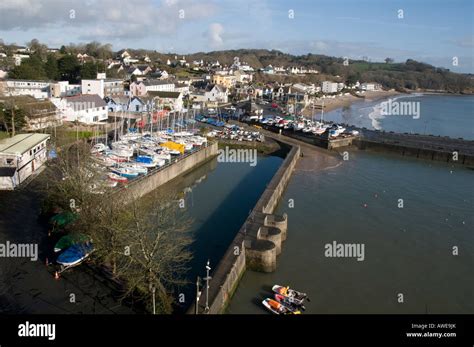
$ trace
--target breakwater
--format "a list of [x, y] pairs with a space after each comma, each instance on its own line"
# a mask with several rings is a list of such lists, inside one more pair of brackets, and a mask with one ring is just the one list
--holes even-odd
[[[207, 299], [205, 290], [197, 303], [191, 306], [188, 313], [194, 313], [197, 309], [198, 313], [218, 314], [223, 312], [238, 284], [241, 277], [246, 269], [267, 272], [275, 271], [276, 265], [276, 256], [281, 253], [282, 243], [287, 238], [287, 215], [273, 215], [278, 202], [282, 195], [300, 155], [300, 147], [286, 144], [291, 147], [283, 163], [270, 182], [246, 220], [231, 243], [212, 274], [209, 291], [209, 295]], [[205, 306], [208, 301], [208, 307]]]
[[443, 162], [470, 167], [474, 167], [474, 141], [437, 136], [414, 134], [403, 134], [388, 132], [369, 130], [363, 130], [362, 135], [353, 141], [353, 145], [362, 150], [368, 150], [388, 152], [421, 159]]
[[415, 134], [404, 134], [374, 130], [362, 129], [351, 126], [347, 128], [351, 130], [358, 130], [361, 135], [332, 139], [322, 136], [315, 136], [309, 133], [296, 132], [292, 130], [282, 129], [274, 126], [262, 125], [261, 127], [266, 131], [275, 133], [326, 149], [334, 149], [354, 146], [361, 150], [369, 150], [392, 153], [426, 160], [443, 162], [470, 167], [474, 167], [474, 141], [439, 136]]

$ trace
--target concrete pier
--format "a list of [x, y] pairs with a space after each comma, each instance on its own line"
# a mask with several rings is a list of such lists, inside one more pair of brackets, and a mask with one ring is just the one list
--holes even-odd
[[[288, 222], [287, 215], [274, 215], [273, 213], [282, 195], [300, 156], [300, 146], [288, 143], [284, 143], [291, 148], [284, 161], [270, 182], [227, 250], [223, 257], [216, 267], [212, 275], [208, 301], [209, 306], [206, 310], [206, 295], [204, 290], [198, 304], [198, 313], [218, 314], [223, 312], [238, 285], [241, 277], [246, 269], [265, 272], [271, 272], [276, 269], [277, 255], [281, 253], [283, 241], [287, 238], [287, 226]], [[188, 310], [190, 314], [194, 313], [196, 308], [195, 304]]]

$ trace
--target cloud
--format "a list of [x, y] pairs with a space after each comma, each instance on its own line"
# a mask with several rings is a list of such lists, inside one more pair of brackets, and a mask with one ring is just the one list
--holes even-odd
[[223, 40], [222, 36], [224, 32], [224, 27], [219, 23], [212, 23], [211, 25], [210, 23], [207, 33], [206, 37], [207, 36], [209, 41], [209, 45], [214, 48], [217, 48], [222, 46], [224, 41]]
[[87, 1], [67, 0], [0, 0], [0, 30], [10, 31], [17, 30], [25, 31], [43, 29], [60, 29], [77, 28], [80, 33], [79, 39], [108, 39], [141, 38], [158, 34], [168, 34], [176, 32], [177, 28], [185, 22], [208, 17], [216, 11], [216, 5], [210, 0], [199, 1], [195, 0], [164, 0], [158, 3], [152, 0], [91, 0]]

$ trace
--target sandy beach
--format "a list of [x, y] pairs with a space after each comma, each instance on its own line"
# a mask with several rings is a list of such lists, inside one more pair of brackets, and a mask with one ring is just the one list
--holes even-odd
[[[374, 101], [392, 96], [398, 95], [401, 93], [394, 90], [388, 91], [369, 91], [360, 95], [364, 97], [357, 97], [350, 95], [341, 96], [334, 98], [324, 98], [324, 111], [328, 112], [344, 107], [349, 106], [353, 103], [359, 101]], [[312, 107], [309, 106], [303, 110], [303, 115], [310, 116], [314, 113]], [[320, 110], [323, 102], [323, 98], [315, 103], [315, 110]]]

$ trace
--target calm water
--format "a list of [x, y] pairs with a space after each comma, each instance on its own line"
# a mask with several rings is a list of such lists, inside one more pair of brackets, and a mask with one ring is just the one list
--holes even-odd
[[[384, 130], [388, 131], [438, 135], [474, 140], [474, 96], [426, 95], [415, 94], [408, 96], [396, 96], [391, 98], [392, 102], [410, 102], [415, 107], [419, 107], [420, 115], [419, 119], [415, 119], [409, 115], [383, 115], [381, 103], [387, 100], [382, 100], [374, 102], [358, 102], [347, 108], [335, 110], [324, 115], [324, 118], [331, 121], [340, 122], [370, 129]], [[320, 113], [315, 116], [319, 119]]]
[[[331, 169], [315, 172], [296, 170], [277, 211], [289, 213], [288, 238], [278, 259], [278, 271], [268, 274], [246, 271], [229, 308], [228, 313], [265, 313], [259, 302], [269, 294], [268, 290], [274, 284], [287, 284], [308, 293], [311, 299], [307, 306], [307, 313], [474, 313], [474, 278], [472, 274], [474, 239], [474, 171], [461, 168], [453, 168], [444, 164], [427, 162], [395, 156], [385, 156], [356, 151], [350, 153], [350, 159]], [[365, 260], [359, 262], [352, 258], [328, 258], [324, 256], [324, 245], [335, 241], [342, 243], [365, 243]], [[405, 301], [402, 305], [397, 303], [397, 293], [403, 293]], [[452, 256], [452, 246], [459, 246], [459, 256]], [[295, 208], [288, 208], [286, 202], [294, 198]], [[397, 208], [399, 198], [403, 199], [404, 209]]]
[[[39, 243], [40, 260], [34, 260], [0, 258], [0, 312], [22, 313], [133, 313], [133, 310], [120, 304], [114, 299], [110, 288], [83, 266], [74, 269], [63, 274], [60, 280], [53, 280], [52, 268], [45, 265], [46, 252], [54, 246], [47, 237], [47, 227], [38, 220], [40, 195], [35, 192], [35, 181], [29, 186], [14, 192], [0, 192], [0, 242]], [[192, 231], [195, 241], [190, 249], [194, 255], [187, 278], [193, 282], [198, 274], [203, 278], [205, 262], [210, 259], [212, 268], [225, 251], [282, 161], [280, 157], [258, 157], [258, 165], [251, 167], [247, 164], [209, 162], [186, 175], [173, 181], [168, 188], [185, 196], [189, 214], [193, 218]], [[190, 298], [182, 305], [186, 308], [191, 302], [194, 287], [190, 286], [179, 289], [179, 293], [185, 293], [185, 299]], [[69, 302], [69, 294], [76, 294], [76, 304]]]
[[[192, 232], [195, 240], [191, 248], [193, 258], [190, 264], [190, 270], [187, 276], [192, 285], [180, 289], [177, 293], [184, 293], [187, 300], [182, 308], [189, 306], [194, 298], [196, 276], [205, 277], [205, 265], [209, 258], [211, 268], [215, 268], [247, 217], [250, 211], [258, 200], [269, 182], [282, 163], [283, 159], [275, 156], [258, 157], [258, 162], [256, 166], [252, 167], [244, 163], [219, 163], [215, 160], [209, 164], [213, 169], [201, 176], [199, 172], [191, 173], [192, 180], [198, 177], [199, 183], [189, 184], [189, 179], [185, 188], [187, 209], [193, 221]], [[183, 182], [178, 182], [178, 190], [183, 189]]]

